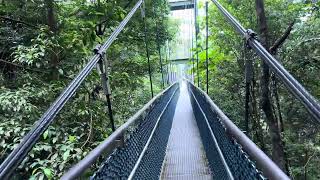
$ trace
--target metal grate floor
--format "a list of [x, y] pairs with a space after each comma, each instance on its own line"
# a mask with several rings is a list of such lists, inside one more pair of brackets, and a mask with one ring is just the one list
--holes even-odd
[[200, 135], [193, 112], [192, 107], [190, 100], [186, 83], [182, 82], [180, 86], [180, 96], [178, 100], [171, 130], [166, 151], [165, 159], [163, 165], [160, 179], [165, 179], [174, 180], [179, 179], [183, 180], [200, 179], [212, 179], [212, 177], [208, 164], [204, 149], [201, 140]]

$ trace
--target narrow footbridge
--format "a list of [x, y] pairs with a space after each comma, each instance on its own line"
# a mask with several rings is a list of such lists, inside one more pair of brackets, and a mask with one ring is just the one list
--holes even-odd
[[[222, 119], [224, 115], [221, 112], [205, 94], [199, 89], [195, 87], [189, 82], [184, 81], [180, 83], [176, 83], [152, 100], [148, 106], [125, 125], [125, 131], [114, 132], [122, 135], [117, 138], [126, 138], [124, 144], [113, 152], [92, 178], [93, 179], [178, 179], [264, 179], [262, 174], [237, 142], [227, 131]], [[251, 149], [257, 153], [263, 153], [257, 149]], [[67, 174], [65, 179], [70, 179]]]
[[[83, 159], [65, 173], [62, 179], [72, 179], [83, 178], [83, 174], [99, 159], [103, 161], [99, 168], [91, 175], [91, 179], [211, 179], [223, 180], [228, 179], [241, 179], [245, 180], [256, 179], [276, 179], [285, 180], [290, 178], [237, 127], [209, 97], [208, 95], [189, 81], [184, 79], [174, 83], [153, 98], [141, 109], [121, 126], [116, 129], [113, 122], [112, 109], [110, 101], [110, 91], [105, 53], [139, 8], [142, 10], [142, 19], [145, 20], [144, 5], [143, 0], [138, 0], [136, 4], [103, 45], [97, 46], [94, 50], [95, 54], [77, 76], [70, 83], [56, 100], [35, 124], [30, 132], [23, 138], [21, 142], [0, 165], [0, 179], [9, 179], [19, 165], [24, 159], [64, 106], [72, 97], [85, 79], [96, 66], [100, 74], [102, 84], [107, 100], [110, 119], [114, 132]], [[296, 96], [318, 123], [320, 122], [320, 106], [318, 102], [260, 43], [252, 30], [246, 29], [216, 0], [212, 0], [219, 10], [245, 40], [247, 44], [269, 67], [277, 76], [292, 94]], [[145, 33], [145, 39], [148, 61], [149, 63], [149, 55], [147, 43], [147, 34]], [[153, 97], [151, 73], [149, 64], [150, 87]], [[143, 27], [146, 33], [146, 26]]]

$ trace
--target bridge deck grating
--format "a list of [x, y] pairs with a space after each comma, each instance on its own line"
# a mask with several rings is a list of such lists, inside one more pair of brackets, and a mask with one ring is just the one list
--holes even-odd
[[180, 86], [180, 96], [178, 100], [174, 117], [172, 127], [169, 138], [165, 159], [163, 165], [160, 179], [179, 179], [183, 180], [194, 179], [213, 179], [209, 168], [208, 163], [200, 136], [199, 130], [196, 123], [191, 104], [190, 99], [188, 92], [186, 83], [182, 82]]

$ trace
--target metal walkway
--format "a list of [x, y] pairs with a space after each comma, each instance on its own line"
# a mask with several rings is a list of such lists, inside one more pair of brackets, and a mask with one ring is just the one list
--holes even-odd
[[171, 128], [165, 159], [163, 165], [160, 179], [211, 179], [212, 175], [208, 166], [208, 162], [200, 136], [199, 130], [196, 122], [191, 103], [186, 83], [182, 82], [180, 86], [180, 96], [178, 100], [173, 120], [172, 129]]
[[199, 130], [194, 116], [186, 83], [184, 81], [180, 86], [180, 96], [178, 100], [175, 113], [173, 119], [172, 127], [170, 133], [166, 154], [162, 169], [161, 179], [211, 179], [212, 175], [208, 166], [208, 161], [204, 151], [200, 136]]

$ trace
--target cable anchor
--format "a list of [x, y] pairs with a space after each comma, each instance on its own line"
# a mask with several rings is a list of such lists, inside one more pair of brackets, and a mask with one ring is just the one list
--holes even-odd
[[258, 40], [258, 36], [256, 32], [251, 29], [247, 29], [245, 35], [245, 39], [246, 43], [245, 43], [247, 48], [251, 49], [250, 44], [249, 46], [249, 41], [252, 39]]
[[104, 59], [104, 54], [106, 54], [102, 51], [101, 50], [102, 45], [101, 44], [97, 44], [93, 50], [94, 53], [98, 55], [99, 55], [101, 61], [101, 59]]
[[143, 1], [141, 6], [140, 7], [141, 11], [141, 15], [143, 19], [144, 19], [146, 15], [145, 14], [145, 1]]

